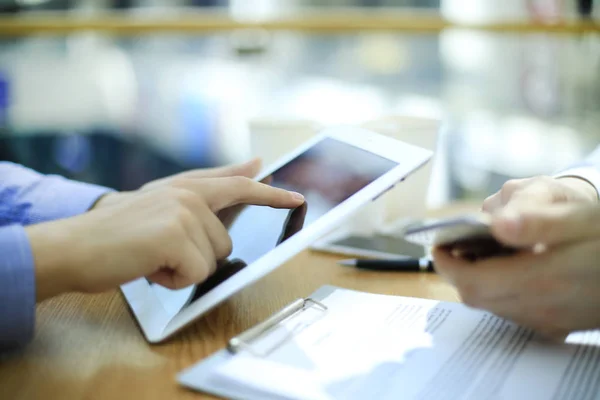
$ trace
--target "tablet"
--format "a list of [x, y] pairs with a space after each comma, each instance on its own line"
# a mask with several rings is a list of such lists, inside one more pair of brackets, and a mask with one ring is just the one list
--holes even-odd
[[292, 211], [260, 206], [244, 206], [235, 210], [227, 224], [233, 244], [233, 250], [229, 259], [221, 264], [214, 275], [201, 284], [178, 290], [168, 290], [143, 278], [122, 285], [122, 291], [147, 340], [152, 343], [162, 341], [192, 322], [223, 301], [267, 274], [335, 228], [362, 206], [384, 193], [428, 161], [432, 155], [429, 150], [417, 147], [362, 129], [351, 127], [339, 127], [326, 130], [264, 170], [257, 178], [274, 186], [302, 193], [306, 200], [304, 205]]

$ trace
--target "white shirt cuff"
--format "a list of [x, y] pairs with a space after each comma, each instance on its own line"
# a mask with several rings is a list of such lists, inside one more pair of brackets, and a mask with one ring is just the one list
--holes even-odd
[[586, 181], [592, 185], [596, 190], [599, 200], [600, 198], [600, 172], [597, 168], [593, 167], [575, 167], [562, 171], [554, 176], [555, 178], [574, 177], [582, 179]]

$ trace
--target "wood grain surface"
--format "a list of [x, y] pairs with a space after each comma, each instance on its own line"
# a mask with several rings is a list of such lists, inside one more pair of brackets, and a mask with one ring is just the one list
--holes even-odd
[[270, 31], [295, 31], [317, 33], [344, 33], [360, 31], [378, 31], [428, 33], [434, 34], [449, 28], [460, 28], [505, 33], [532, 33], [577, 34], [585, 32], [600, 32], [600, 26], [597, 22], [572, 19], [545, 21], [516, 20], [476, 23], [461, 23], [445, 19], [437, 12], [395, 8], [391, 9], [369, 10], [361, 9], [307, 10], [290, 15], [261, 18], [240, 19], [222, 11], [176, 10], [159, 10], [155, 12], [102, 12], [94, 15], [84, 14], [45, 12], [28, 13], [23, 16], [0, 16], [0, 35], [15, 36], [38, 34], [47, 34], [60, 35], [83, 30], [90, 30], [123, 35], [137, 35], [147, 33], [169, 32], [190, 33], [204, 33], [250, 29], [260, 29]]
[[191, 399], [212, 398], [179, 387], [175, 380], [176, 373], [224, 347], [228, 339], [262, 320], [295, 299], [309, 294], [324, 284], [330, 284], [370, 292], [454, 301], [458, 300], [455, 290], [433, 273], [389, 273], [360, 271], [336, 265], [337, 256], [305, 251], [266, 277], [232, 297], [180, 334], [163, 344], [150, 346], [144, 340], [120, 293], [116, 290], [98, 295], [71, 294], [45, 302], [38, 307], [36, 336], [34, 342], [23, 351], [3, 357], [0, 362], [0, 398], [9, 400], [136, 399]]

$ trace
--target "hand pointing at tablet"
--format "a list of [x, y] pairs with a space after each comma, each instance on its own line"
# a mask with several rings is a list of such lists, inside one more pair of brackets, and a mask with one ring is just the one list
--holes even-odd
[[99, 201], [92, 211], [76, 217], [31, 226], [26, 229], [35, 259], [38, 301], [68, 291], [98, 292], [143, 276], [172, 290], [203, 281], [214, 272], [218, 261], [227, 257], [231, 252], [231, 240], [226, 229], [218, 215], [229, 208], [243, 203], [283, 208], [296, 208], [305, 201], [301, 195], [268, 186], [250, 179], [261, 165], [256, 161], [244, 165], [211, 170], [189, 172], [154, 182], [134, 192], [109, 194]]
[[[24, 344], [32, 338], [34, 324], [35, 302], [66, 291], [98, 291], [143, 277], [171, 288], [178, 288], [202, 281], [214, 272], [221, 259], [234, 256], [248, 264], [246, 283], [242, 276], [221, 287], [223, 296], [230, 295], [244, 284], [265, 274], [285, 261], [286, 257], [300, 250], [309, 238], [317, 238], [362, 204], [366, 203], [424, 164], [431, 156], [430, 152], [362, 129], [347, 127], [328, 129], [283, 157], [260, 176], [263, 184], [252, 180], [260, 166], [257, 162], [219, 169], [192, 171], [155, 181], [133, 192], [107, 194], [109, 189], [70, 180], [56, 176], [46, 176], [18, 165], [0, 161], [0, 279], [0, 319], [0, 347]], [[329, 199], [322, 185], [303, 187], [287, 177], [286, 172], [307, 158], [321, 167], [316, 170], [334, 169], [340, 175], [366, 175], [359, 185], [353, 180], [341, 197]], [[311, 227], [303, 237], [292, 237], [277, 251], [277, 244], [298, 229], [303, 218]], [[147, 288], [143, 279], [123, 289], [127, 301], [138, 297], [127, 289]], [[198, 313], [214, 306], [222, 297], [208, 297], [205, 303], [199, 302]], [[312, 207], [297, 208], [306, 202], [292, 191], [307, 193]], [[193, 315], [186, 315], [171, 329], [180, 329]], [[156, 341], [165, 332], [150, 336]], [[264, 257], [265, 265], [253, 263]], [[229, 256], [233, 241], [237, 249]], [[143, 319], [138, 318], [142, 329], [146, 329]], [[257, 224], [260, 234], [251, 231]], [[313, 223], [323, 217], [323, 223]]]

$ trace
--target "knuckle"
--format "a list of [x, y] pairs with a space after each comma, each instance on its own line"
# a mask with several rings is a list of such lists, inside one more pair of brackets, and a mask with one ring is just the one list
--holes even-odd
[[167, 235], [174, 236], [181, 236], [185, 235], [186, 230], [185, 228], [189, 221], [193, 219], [191, 212], [184, 207], [174, 207], [171, 211], [169, 215], [164, 222], [165, 226], [165, 231]]
[[491, 210], [493, 207], [494, 202], [497, 196], [497, 194], [495, 194], [488, 197], [483, 201], [482, 206], [483, 210], [486, 211], [491, 211]]
[[230, 178], [231, 181], [233, 186], [237, 188], [237, 187], [242, 188], [247, 188], [253, 184], [254, 182], [253, 180], [247, 177], [241, 176], [235, 176]]
[[205, 281], [209, 277], [211, 273], [211, 269], [210, 265], [206, 260], [202, 260], [202, 261], [198, 263], [196, 267], [194, 269], [194, 273], [193, 278], [196, 284]]
[[177, 210], [177, 212], [176, 217], [180, 224], [183, 226], [192, 222], [194, 218], [191, 212], [187, 208], [181, 207]]
[[216, 258], [220, 260], [223, 259], [227, 257], [232, 253], [233, 249], [233, 243], [231, 237], [227, 234], [219, 242], [219, 246], [215, 251]]
[[176, 200], [181, 203], [187, 204], [191, 202], [194, 202], [196, 197], [193, 192], [190, 191], [185, 189], [176, 189], [174, 195]]
[[163, 228], [161, 237], [171, 239], [179, 240], [185, 238], [185, 230], [181, 223], [176, 219], [170, 219], [165, 223]]
[[165, 198], [167, 198], [176, 203], [180, 203], [184, 201], [188, 196], [188, 190], [170, 185], [163, 188], [163, 194]]
[[173, 208], [168, 214], [164, 220], [163, 224], [170, 234], [174, 234], [181, 230], [182, 224], [181, 226], [180, 212], [178, 208]]
[[517, 180], [509, 180], [503, 184], [501, 189], [499, 193], [501, 202], [503, 205], [509, 202], [521, 188], [521, 182]]
[[180, 189], [185, 190], [185, 189], [187, 185], [187, 181], [184, 177], [174, 176], [169, 179], [166, 183], [170, 188], [176, 189]]
[[203, 280], [205, 280], [209, 277], [216, 271], [217, 267], [217, 260], [213, 258], [207, 261], [207, 266], [206, 275], [205, 275]]
[[501, 191], [504, 192], [511, 193], [518, 189], [519, 188], [521, 184], [521, 180], [512, 179], [507, 181], [502, 185]]
[[160, 189], [170, 198], [175, 199], [179, 198], [178, 197], [178, 195], [183, 189], [171, 186], [166, 186]]
[[557, 185], [556, 180], [552, 178], [547, 176], [536, 176], [538, 177], [531, 178], [531, 182], [528, 186], [528, 192], [534, 193], [545, 194], [556, 191], [556, 187]]
[[507, 181], [503, 184], [499, 194], [502, 201], [504, 203], [508, 202], [513, 196], [517, 192], [522, 189], [524, 184], [524, 180], [520, 179], [514, 179]]
[[547, 185], [551, 185], [555, 183], [556, 181], [556, 179], [546, 175], [540, 175], [542, 176], [537, 176], [533, 178], [533, 181], [536, 183]]

